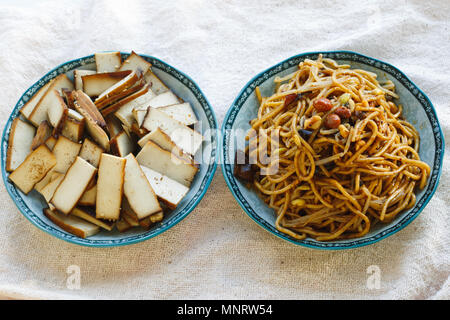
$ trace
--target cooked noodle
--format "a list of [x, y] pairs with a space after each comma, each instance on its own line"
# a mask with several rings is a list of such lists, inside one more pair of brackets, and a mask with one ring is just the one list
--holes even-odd
[[[414, 192], [416, 188], [424, 189], [431, 168], [419, 158], [419, 134], [413, 126], [402, 118], [402, 107], [391, 100], [398, 97], [391, 81], [381, 84], [376, 80], [376, 74], [367, 71], [356, 69], [319, 56], [316, 61], [308, 60], [301, 62], [297, 71], [285, 77], [275, 79], [276, 91], [271, 97], [262, 97], [259, 88], [255, 91], [260, 104], [257, 117], [250, 122], [253, 130], [247, 137], [249, 143], [246, 149], [247, 156], [255, 160], [258, 170], [253, 182], [267, 205], [275, 210], [277, 215], [276, 224], [277, 229], [297, 239], [311, 237], [321, 241], [362, 237], [378, 222], [390, 222], [401, 212], [414, 206], [416, 198]], [[340, 117], [341, 122], [338, 127], [330, 122], [340, 106], [349, 109], [349, 118]], [[333, 107], [327, 111], [319, 111], [314, 104], [320, 98], [327, 98]], [[263, 148], [271, 161], [263, 161], [259, 155]]]

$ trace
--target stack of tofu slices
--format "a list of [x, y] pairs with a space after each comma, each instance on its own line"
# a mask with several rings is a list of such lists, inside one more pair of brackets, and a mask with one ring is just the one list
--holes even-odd
[[6, 167], [10, 173], [9, 178], [25, 195], [34, 189], [43, 196], [48, 205], [44, 210], [44, 214], [57, 225], [67, 231], [83, 238], [93, 235], [103, 229], [110, 231], [116, 228], [121, 232], [140, 226], [146, 228], [163, 219], [163, 211], [175, 209], [187, 192], [199, 168], [193, 157], [202, 145], [203, 136], [192, 128], [198, 121], [190, 104], [180, 99], [152, 72], [150, 63], [134, 52], [123, 62], [119, 52], [95, 53], [96, 70], [74, 70], [73, 81], [64, 74], [59, 75], [44, 86], [22, 107], [20, 116], [13, 121], [10, 133]]

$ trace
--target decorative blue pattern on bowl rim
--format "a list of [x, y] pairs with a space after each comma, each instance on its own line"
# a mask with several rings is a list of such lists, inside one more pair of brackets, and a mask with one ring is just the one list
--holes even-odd
[[[1, 162], [1, 167], [4, 184], [9, 194], [19, 210], [27, 219], [40, 229], [58, 238], [68, 242], [85, 246], [96, 247], [110, 247], [126, 245], [137, 243], [152, 238], [169, 229], [186, 217], [198, 204], [207, 190], [213, 178], [217, 165], [217, 134], [211, 134], [210, 141], [210, 161], [201, 165], [207, 166], [206, 172], [196, 192], [191, 196], [180, 210], [177, 207], [177, 212], [172, 216], [155, 225], [149, 230], [143, 230], [141, 233], [127, 236], [127, 233], [120, 234], [120, 237], [116, 239], [83, 239], [61, 230], [45, 217], [38, 215], [29, 208], [22, 198], [23, 194], [8, 180], [8, 174], [5, 169], [6, 157], [10, 129], [13, 120], [19, 116], [19, 111], [24, 104], [46, 83], [60, 74], [69, 72], [73, 70], [96, 62], [94, 55], [90, 55], [66, 62], [53, 69], [44, 76], [29, 88], [21, 97], [14, 108], [4, 128], [2, 139]], [[197, 100], [201, 106], [208, 123], [209, 129], [213, 132], [217, 132], [218, 128], [217, 121], [213, 110], [208, 101], [201, 90], [193, 80], [187, 75], [161, 60], [151, 56], [141, 54], [139, 55], [152, 64], [153, 71], [166, 73], [175, 78], [186, 88], [190, 91]], [[120, 52], [124, 61], [129, 55], [129, 53]]]
[[[429, 99], [405, 74], [395, 67], [382, 61], [351, 51], [324, 51], [303, 53], [287, 59], [256, 75], [246, 84], [232, 104], [223, 121], [220, 151], [223, 175], [229, 188], [242, 209], [257, 223], [266, 230], [283, 239], [295, 244], [316, 249], [346, 249], [364, 246], [377, 242], [401, 230], [417, 217], [431, 199], [437, 187], [442, 169], [444, 150], [444, 138], [434, 107]], [[232, 149], [232, 136], [226, 132], [232, 129], [235, 121], [243, 105], [254, 92], [255, 88], [273, 76], [285, 70], [296, 66], [305, 59], [317, 59], [319, 54], [330, 59], [351, 61], [373, 67], [395, 79], [405, 86], [408, 91], [413, 95], [424, 109], [431, 125], [436, 148], [430, 177], [423, 196], [418, 200], [413, 208], [400, 220], [396, 220], [386, 228], [369, 236], [344, 242], [319, 242], [309, 238], [298, 240], [276, 229], [274, 225], [263, 219], [239, 189], [236, 179], [233, 174], [233, 165], [226, 159], [232, 159], [233, 155], [228, 152]]]

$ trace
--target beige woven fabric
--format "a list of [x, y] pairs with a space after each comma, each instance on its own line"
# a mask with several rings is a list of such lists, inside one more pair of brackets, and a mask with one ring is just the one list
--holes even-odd
[[[435, 106], [447, 140], [450, 141], [450, 62], [450, 4], [448, 0], [430, 1], [305, 1], [211, 1], [207, 0], [149, 1], [104, 1], [17, 1], [0, 5], [0, 82], [1, 94], [0, 122], [2, 129], [19, 96], [47, 71], [64, 61], [105, 50], [137, 51], [158, 57], [190, 75], [202, 89], [211, 103], [221, 124], [228, 107], [245, 83], [258, 72], [290, 56], [307, 51], [344, 49], [356, 51], [389, 62], [402, 70], [427, 93]], [[229, 192], [219, 168], [207, 193], [199, 205], [187, 218], [170, 230], [151, 240], [135, 245], [117, 248], [97, 249], [76, 246], [57, 239], [37, 229], [20, 214], [2, 184], [0, 192], [0, 296], [12, 298], [128, 298], [163, 299], [238, 298], [311, 299], [315, 298], [376, 299], [382, 298], [431, 299], [450, 299], [449, 224], [450, 151], [447, 151], [440, 186], [427, 207], [415, 221], [397, 234], [374, 245], [352, 250], [331, 252], [308, 249], [285, 242], [261, 229], [242, 211]], [[70, 289], [68, 268], [72, 265], [79, 266], [81, 274], [80, 289]], [[380, 270], [380, 286], [373, 285], [370, 270]]]

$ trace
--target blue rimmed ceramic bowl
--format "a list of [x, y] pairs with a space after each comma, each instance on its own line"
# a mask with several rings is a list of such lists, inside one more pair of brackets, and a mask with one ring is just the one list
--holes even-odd
[[[323, 249], [346, 249], [360, 247], [374, 243], [397, 232], [414, 220], [427, 204], [433, 195], [437, 187], [442, 168], [444, 149], [444, 137], [438, 121], [434, 107], [429, 99], [408, 77], [395, 67], [387, 63], [354, 52], [344, 51], [334, 51], [330, 52], [314, 52], [301, 54], [290, 58], [258, 74], [246, 84], [232, 104], [225, 118], [222, 126], [221, 149], [222, 169], [227, 185], [242, 208], [253, 220], [266, 230], [281, 238], [296, 244], [312, 248]], [[356, 239], [327, 242], [320, 242], [310, 238], [298, 240], [277, 230], [275, 226], [275, 212], [262, 201], [255, 191], [249, 189], [237, 179], [233, 175], [235, 153], [239, 143], [243, 139], [236, 139], [250, 128], [249, 121], [257, 116], [258, 104], [254, 91], [258, 85], [263, 96], [271, 96], [274, 91], [274, 77], [282, 77], [291, 73], [297, 69], [299, 63], [305, 59], [316, 59], [320, 53], [325, 57], [362, 69], [376, 73], [379, 80], [390, 79], [395, 83], [397, 93], [400, 97], [397, 102], [404, 105], [404, 116], [420, 132], [420, 157], [431, 167], [432, 171], [426, 188], [417, 193], [417, 201], [414, 207], [398, 215], [394, 221], [388, 224], [378, 224], [366, 236]]]
[[[34, 190], [26, 195], [16, 188], [8, 179], [8, 174], [5, 169], [6, 155], [10, 130], [12, 122], [19, 114], [20, 108], [46, 83], [60, 74], [65, 73], [73, 80], [73, 69], [88, 69], [95, 70], [95, 61], [94, 54], [64, 63], [49, 72], [26, 91], [17, 103], [5, 126], [2, 137], [1, 166], [4, 184], [13, 201], [24, 216], [40, 229], [60, 239], [80, 245], [96, 247], [111, 247], [132, 244], [149, 239], [171, 228], [188, 215], [201, 200], [212, 180], [217, 164], [217, 121], [213, 110], [208, 101], [198, 86], [190, 77], [159, 59], [145, 55], [140, 55], [151, 63], [153, 72], [170, 87], [172, 91], [184, 100], [190, 102], [200, 122], [199, 129], [205, 138], [201, 150], [196, 155], [196, 161], [200, 162], [200, 167], [188, 193], [175, 210], [165, 215], [163, 221], [154, 225], [151, 229], [134, 228], [124, 233], [120, 233], [116, 230], [110, 232], [104, 231], [86, 239], [79, 238], [61, 229], [46, 218], [41, 210], [47, 206], [44, 199]], [[122, 53], [122, 60], [126, 59], [130, 53]]]

